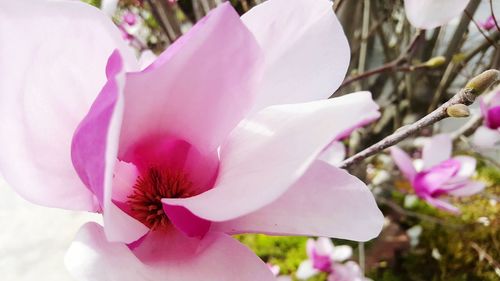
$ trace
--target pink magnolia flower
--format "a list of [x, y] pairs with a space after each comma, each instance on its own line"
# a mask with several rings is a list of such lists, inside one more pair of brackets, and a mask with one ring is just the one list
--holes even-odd
[[483, 116], [484, 120], [484, 125], [478, 128], [472, 138], [473, 143], [479, 147], [484, 148], [489, 148], [498, 147], [500, 144], [500, 89], [496, 89], [491, 92], [480, 99], [480, 104], [481, 112]]
[[431, 29], [445, 24], [454, 18], [460, 15], [466, 7], [469, 1], [470, 0], [405, 0], [404, 2], [406, 14], [409, 21], [415, 27], [422, 29]]
[[492, 29], [496, 26], [495, 23], [493, 16], [490, 15], [484, 22], [480, 23], [480, 26], [484, 29], [488, 31]]
[[352, 256], [352, 248], [346, 245], [334, 246], [331, 240], [325, 237], [321, 237], [316, 240], [308, 239], [306, 247], [307, 254], [309, 259], [302, 262], [299, 267], [296, 274], [297, 278], [304, 280], [313, 277], [321, 272], [330, 273], [334, 270], [337, 262], [342, 262], [348, 259]]
[[378, 108], [367, 92], [325, 100], [343, 81], [349, 62], [349, 50], [345, 36], [328, 0], [268, 0], [240, 18], [228, 3], [219, 6], [143, 70], [111, 21], [98, 10], [77, 1], [51, 1], [27, 0], [4, 2], [0, 11], [0, 80], [0, 169], [7, 182], [25, 199], [46, 206], [103, 213], [104, 227], [91, 222], [82, 227], [66, 256], [66, 265], [77, 280], [274, 280], [273, 275], [263, 261], [229, 235], [258, 232], [271, 234], [324, 236], [367, 241], [380, 233], [383, 217], [366, 185], [346, 172], [318, 160], [318, 156], [329, 143], [357, 125], [379, 117]]
[[461, 156], [451, 157], [452, 147], [452, 140], [447, 134], [441, 134], [430, 138], [423, 148], [422, 156], [423, 164], [423, 169], [417, 170], [413, 164], [411, 158], [403, 151], [397, 147], [391, 147], [391, 153], [392, 157], [396, 164], [404, 175], [411, 183], [417, 196], [434, 206], [443, 210], [455, 213], [459, 212], [458, 208], [440, 198], [445, 195], [460, 196], [470, 196], [483, 190], [485, 186], [483, 183], [468, 179], [475, 173], [476, 161], [474, 158], [467, 156]]
[[138, 23], [138, 19], [137, 15], [130, 11], [126, 11], [122, 16], [121, 18], [121, 22], [119, 23], [118, 27], [122, 33], [123, 38], [128, 41], [132, 43], [134, 43], [132, 41], [136, 40], [140, 41], [141, 44], [145, 44], [135, 35], [140, 31], [141, 27]]

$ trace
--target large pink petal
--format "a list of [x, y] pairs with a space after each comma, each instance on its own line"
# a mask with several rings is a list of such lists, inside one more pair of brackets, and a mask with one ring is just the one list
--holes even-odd
[[402, 150], [399, 147], [395, 146], [390, 148], [390, 152], [394, 162], [409, 181], [412, 181], [416, 174], [417, 173], [414, 166], [411, 157]]
[[0, 133], [0, 170], [7, 181], [18, 193], [31, 202], [48, 206], [72, 209], [95, 211], [97, 207], [92, 193], [87, 189], [78, 177], [71, 164], [70, 151], [71, 139], [74, 131], [106, 81], [105, 70], [107, 58], [118, 47], [127, 59], [127, 65], [134, 62], [134, 56], [121, 40], [120, 33], [107, 17], [91, 6], [75, 1], [48, 1], [28, 0], [26, 1], [2, 1], [0, 12], [0, 36], [2, 40], [0, 50]]
[[430, 168], [446, 160], [450, 159], [452, 151], [452, 141], [450, 136], [446, 134], [440, 134], [432, 137], [426, 142], [423, 148], [422, 156], [423, 160], [423, 168], [426, 169]]
[[259, 84], [258, 95], [254, 111], [258, 110], [267, 106], [277, 104], [305, 102], [325, 98], [329, 96], [339, 87], [345, 76], [350, 60], [350, 51], [348, 43], [342, 28], [333, 11], [331, 2], [327, 0], [269, 0], [255, 7], [242, 16], [242, 20], [252, 32], [265, 52], [265, 67], [263, 81]]
[[263, 233], [283, 235], [296, 235], [323, 236], [354, 240], [364, 241], [374, 238], [380, 233], [384, 219], [370, 191], [363, 182], [343, 170], [333, 167], [321, 161], [316, 161], [301, 179], [277, 200], [258, 211], [231, 221], [215, 223], [212, 228], [230, 233]]
[[107, 68], [108, 81], [93, 104], [89, 112], [82, 121], [75, 132], [72, 142], [71, 153], [73, 164], [81, 179], [96, 196], [103, 211], [106, 233], [110, 241], [121, 241], [129, 243], [138, 239], [148, 231], [147, 227], [125, 213], [112, 202], [112, 196], [113, 174], [117, 156], [119, 135], [123, 112], [123, 97], [122, 93], [124, 76], [121, 58], [117, 50], [110, 57]]
[[164, 199], [164, 203], [184, 206], [196, 215], [209, 220], [218, 221], [230, 220], [254, 211], [274, 201], [284, 193], [298, 180], [315, 160], [320, 153], [330, 142], [347, 129], [360, 122], [360, 118], [375, 118], [379, 115], [377, 106], [373, 101], [370, 94], [365, 92], [343, 96], [338, 98], [307, 103], [275, 106], [269, 107], [261, 111], [252, 118], [244, 121], [234, 130], [221, 150], [221, 163], [219, 175], [215, 187], [209, 191], [193, 197], [181, 199]]
[[144, 138], [171, 135], [186, 141], [197, 148], [202, 154], [213, 152], [220, 145], [230, 132], [249, 110], [253, 101], [253, 88], [258, 82], [261, 63], [261, 51], [257, 43], [228, 2], [215, 9], [168, 49], [151, 65], [142, 72], [127, 74], [125, 89], [125, 109], [120, 146], [120, 158], [127, 160], [137, 144]]
[[149, 237], [135, 250], [135, 255], [125, 244], [107, 241], [101, 226], [95, 223], [87, 223], [80, 231], [66, 254], [65, 263], [70, 273], [79, 281], [133, 281], [144, 280], [167, 281], [233, 281], [237, 280], [246, 281], [273, 281], [274, 277], [268, 267], [257, 256], [244, 246], [227, 235], [216, 233], [210, 233], [203, 240], [191, 239], [182, 236], [177, 233], [167, 234], [167, 236]]
[[445, 24], [454, 18], [460, 15], [467, 5], [470, 0], [406, 0], [404, 1], [407, 18], [413, 26], [423, 29], [431, 29]]

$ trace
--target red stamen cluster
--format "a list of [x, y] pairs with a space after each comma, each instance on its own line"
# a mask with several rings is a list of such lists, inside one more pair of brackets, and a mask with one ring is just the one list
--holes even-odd
[[129, 204], [133, 216], [152, 230], [154, 230], [168, 226], [169, 222], [168, 218], [163, 210], [163, 206], [161, 202], [161, 198], [185, 198], [193, 195], [191, 191], [192, 184], [184, 173], [180, 172], [164, 170], [153, 167], [145, 173], [137, 178], [135, 185], [133, 187], [133, 193], [127, 197], [130, 199], [126, 202]]

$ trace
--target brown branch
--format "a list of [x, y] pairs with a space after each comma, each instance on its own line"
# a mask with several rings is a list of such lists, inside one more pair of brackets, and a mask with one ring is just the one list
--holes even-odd
[[399, 57], [394, 60], [379, 67], [345, 79], [341, 86], [338, 88], [340, 89], [354, 82], [371, 76], [377, 74], [393, 70], [399, 70], [398, 67], [402, 64], [408, 61], [410, 56], [412, 55], [415, 48], [417, 44], [419, 39], [423, 33], [419, 30], [414, 36], [411, 41], [409, 45], [407, 46], [405, 50]]
[[393, 133], [382, 140], [360, 152], [343, 161], [340, 165], [341, 168], [347, 168], [387, 148], [396, 144], [426, 127], [448, 117], [447, 109], [451, 106], [458, 104], [463, 104], [468, 105], [472, 104], [478, 95], [482, 93], [495, 82], [500, 78], [500, 71], [494, 70], [488, 70], [470, 80], [465, 87], [456, 94], [448, 101], [435, 110], [414, 123], [400, 128]]
[[497, 44], [489, 37], [486, 35], [480, 26], [474, 19], [472, 15], [466, 10], [464, 12], [474, 24], [483, 37], [496, 49], [497, 48]]

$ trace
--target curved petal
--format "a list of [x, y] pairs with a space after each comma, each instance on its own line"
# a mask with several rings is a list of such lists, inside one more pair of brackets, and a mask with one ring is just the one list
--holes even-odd
[[397, 146], [395, 146], [390, 148], [390, 152], [393, 159], [393, 160], [400, 170], [409, 181], [412, 181], [417, 173], [412, 161], [408, 154], [407, 154]]
[[353, 251], [352, 247], [351, 247], [347, 245], [340, 245], [335, 247], [331, 257], [334, 261], [342, 262], [352, 257]]
[[116, 161], [114, 170], [112, 188], [112, 194], [111, 198], [116, 201], [123, 202], [127, 202], [128, 198], [132, 191], [131, 187], [133, 187], [137, 180], [137, 177], [140, 175], [138, 170], [134, 164], [128, 163], [120, 161]]
[[446, 201], [435, 198], [429, 197], [424, 198], [424, 200], [431, 205], [439, 209], [455, 214], [459, 214], [460, 212], [460, 210], [458, 208], [447, 202]]
[[265, 67], [263, 81], [259, 84], [257, 100], [253, 111], [256, 112], [265, 107], [277, 104], [305, 102], [329, 97], [341, 84], [345, 76], [350, 60], [350, 50], [346, 37], [340, 24], [333, 11], [331, 2], [327, 0], [269, 0], [255, 7], [242, 16], [242, 20], [252, 32], [262, 48], [265, 52]]
[[322, 150], [337, 136], [360, 121], [359, 118], [366, 118], [365, 112], [372, 112], [370, 118], [375, 118], [380, 115], [377, 111], [378, 107], [372, 100], [369, 93], [356, 93], [332, 99], [301, 104], [294, 104], [269, 107], [261, 111], [252, 118], [241, 122], [232, 133], [221, 150], [221, 163], [219, 175], [214, 188], [194, 197], [178, 199], [163, 199], [164, 203], [172, 205], [182, 205], [198, 216], [213, 221], [223, 221], [233, 219], [252, 212], [274, 201], [289, 189], [304, 173], [315, 160]]
[[460, 162], [450, 159], [439, 164], [428, 170], [419, 173], [413, 178], [412, 184], [414, 188], [417, 195], [424, 197], [430, 194], [432, 195], [436, 195], [435, 192], [440, 193], [442, 192], [441, 187], [445, 184], [454, 178], [457, 174], [460, 169]]
[[452, 158], [455, 160], [459, 162], [460, 164], [460, 169], [455, 177], [458, 178], [468, 178], [474, 175], [474, 174], [476, 170], [476, 162], [477, 162], [475, 158], [468, 156], [457, 156]]
[[253, 213], [227, 222], [214, 223], [213, 229], [231, 233], [264, 233], [280, 235], [299, 235], [322, 236], [353, 240], [365, 241], [373, 238], [380, 233], [383, 223], [383, 215], [377, 206], [373, 196], [364, 183], [355, 177], [340, 169], [331, 166], [321, 161], [316, 161], [301, 179], [276, 201]]
[[[314, 239], [309, 237], [306, 243], [306, 251], [307, 255], [311, 260], [314, 252], [316, 247], [316, 243]], [[333, 246], [333, 243], [332, 244]]]
[[306, 280], [320, 273], [319, 270], [318, 270], [314, 268], [312, 260], [304, 260], [299, 266], [296, 273], [296, 277], [301, 280]]
[[333, 253], [334, 249], [334, 247], [333, 243], [330, 238], [324, 237], [320, 237], [316, 240], [315, 245], [315, 250], [318, 255], [324, 255], [328, 256]]
[[489, 148], [498, 147], [500, 144], [500, 130], [492, 130], [485, 126], [480, 126], [476, 131], [472, 137], [472, 141], [474, 145], [480, 148]]
[[152, 64], [141, 72], [127, 74], [125, 89], [125, 108], [122, 131], [120, 139], [120, 158], [127, 161], [134, 148], [142, 139], [153, 136], [172, 135], [186, 141], [194, 146], [202, 153], [209, 153], [215, 151], [229, 133], [251, 108], [253, 99], [253, 87], [260, 77], [261, 55], [259, 46], [229, 3], [224, 3], [211, 12], [185, 35], [169, 48]]
[[0, 37], [2, 41], [0, 49], [0, 132], [0, 169], [7, 182], [25, 199], [38, 204], [69, 209], [95, 211], [97, 207], [93, 195], [83, 184], [71, 165], [70, 151], [71, 139], [74, 131], [106, 81], [105, 68], [108, 57], [117, 47], [127, 59], [127, 66], [134, 67], [134, 56], [122, 40], [119, 32], [109, 19], [95, 8], [77, 1], [49, 1], [27, 0], [25, 1], [2, 1], [0, 12]]
[[423, 162], [423, 169], [427, 169], [432, 167], [446, 160], [450, 159], [452, 151], [452, 141], [450, 136], [446, 134], [440, 134], [434, 136], [427, 140], [423, 148], [422, 156]]
[[[125, 244], [107, 241], [101, 226], [94, 223], [89, 223], [83, 226], [66, 254], [65, 263], [70, 273], [79, 281], [131, 281], [144, 280], [167, 281], [232, 281], [236, 280], [247, 281], [274, 281], [274, 276], [265, 264], [247, 248], [227, 235], [215, 233], [211, 233], [202, 240], [185, 238], [177, 233], [148, 238], [136, 249], [134, 254]], [[149, 252], [153, 257], [148, 256], [141, 252]]]
[[164, 204], [163, 207], [165, 213], [177, 229], [181, 231], [186, 235], [190, 237], [197, 237], [201, 238], [208, 232], [211, 225], [211, 222], [198, 217], [191, 212], [187, 209], [181, 206], [172, 206]]
[[343, 143], [338, 141], [334, 141], [320, 154], [319, 159], [333, 166], [337, 166], [345, 159], [346, 155], [346, 149]]
[[484, 190], [486, 186], [483, 182], [473, 181], [468, 181], [466, 182], [458, 185], [453, 188], [453, 187], [449, 190], [447, 192], [448, 194], [459, 197], [464, 197], [473, 195], [478, 193]]
[[121, 91], [123, 90], [124, 76], [120, 54], [116, 50], [109, 59], [107, 69], [108, 81], [93, 104], [89, 112], [79, 125], [72, 140], [71, 153], [73, 164], [80, 178], [95, 195], [103, 211], [103, 217], [107, 236], [110, 241], [120, 241], [130, 243], [138, 239], [149, 231], [147, 227], [121, 210], [112, 201], [113, 173], [117, 157], [118, 143], [123, 113], [123, 97]]
[[404, 3], [407, 17], [410, 23], [417, 28], [426, 29], [431, 29], [445, 24], [454, 18], [460, 15], [466, 7], [469, 1], [470, 0], [405, 0]]

